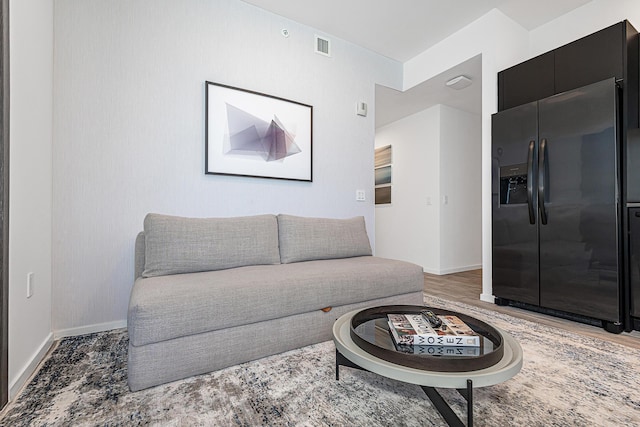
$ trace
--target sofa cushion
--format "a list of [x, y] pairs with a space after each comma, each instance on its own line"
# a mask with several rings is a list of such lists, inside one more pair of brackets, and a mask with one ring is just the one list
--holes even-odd
[[424, 277], [422, 267], [410, 263], [369, 256], [266, 266], [250, 266], [219, 271], [136, 279], [131, 295], [128, 313], [129, 339], [132, 345], [139, 346], [155, 342], [309, 312], [327, 307], [335, 307], [397, 295], [421, 292], [424, 286]]
[[187, 218], [148, 213], [144, 220], [145, 252], [145, 265], [142, 277], [150, 277], [183, 273], [218, 270], [250, 265], [279, 264], [277, 220], [275, 215], [264, 215], [248, 217], [224, 218]]
[[313, 260], [333, 259], [373, 255], [367, 234], [364, 217], [356, 217], [348, 219], [312, 218], [280, 214], [278, 218], [278, 226], [281, 263], [290, 263]]

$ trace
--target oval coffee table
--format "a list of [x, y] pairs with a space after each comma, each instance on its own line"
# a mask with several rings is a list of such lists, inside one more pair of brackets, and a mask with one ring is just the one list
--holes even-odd
[[436, 314], [450, 314], [460, 316], [484, 341], [482, 347], [471, 352], [470, 356], [461, 355], [449, 356], [441, 347], [434, 347], [439, 354], [435, 355], [426, 354], [422, 355], [404, 353], [396, 347], [389, 331], [386, 314], [418, 313], [428, 307], [400, 305], [377, 307], [349, 312], [337, 319], [333, 327], [333, 336], [336, 347], [336, 379], [339, 379], [339, 365], [369, 371], [389, 378], [421, 386], [433, 404], [450, 426], [465, 426], [462, 422], [440, 395], [435, 388], [455, 388], [467, 401], [467, 426], [473, 426], [473, 403], [472, 392], [474, 387], [482, 387], [494, 385], [505, 381], [516, 375], [522, 367], [523, 354], [519, 343], [507, 333], [470, 316], [450, 311], [433, 308], [428, 308]]

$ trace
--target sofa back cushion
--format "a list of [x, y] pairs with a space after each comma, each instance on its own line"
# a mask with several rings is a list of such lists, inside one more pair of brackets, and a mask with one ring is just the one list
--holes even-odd
[[148, 213], [144, 220], [145, 252], [145, 265], [142, 277], [150, 277], [173, 274], [218, 270], [251, 265], [268, 264], [280, 264], [276, 215], [264, 215], [248, 217], [224, 218], [187, 218]]
[[301, 217], [279, 214], [278, 219], [278, 225], [280, 252], [280, 259], [282, 264], [313, 260], [345, 258], [360, 256], [371, 256], [372, 252], [365, 225], [364, 217], [356, 217], [348, 219], [315, 218]]

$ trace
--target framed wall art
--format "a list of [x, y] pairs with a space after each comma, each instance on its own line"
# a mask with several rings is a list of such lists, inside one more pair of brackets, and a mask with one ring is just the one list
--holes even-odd
[[391, 204], [391, 192], [392, 188], [389, 184], [389, 186], [379, 187], [375, 188], [375, 203], [376, 205], [381, 204]]
[[312, 106], [273, 96], [207, 81], [205, 85], [205, 173], [306, 181], [312, 181]]
[[391, 186], [392, 182], [392, 149], [391, 145], [375, 148], [374, 162], [375, 184], [375, 205], [387, 204], [391, 204], [391, 194], [392, 190]]
[[375, 185], [378, 186], [386, 184], [391, 184], [391, 165], [380, 167], [374, 170], [375, 174]]
[[386, 146], [380, 147], [375, 149], [375, 154], [374, 167], [377, 168], [383, 166], [390, 165], [392, 162], [392, 149], [390, 144]]

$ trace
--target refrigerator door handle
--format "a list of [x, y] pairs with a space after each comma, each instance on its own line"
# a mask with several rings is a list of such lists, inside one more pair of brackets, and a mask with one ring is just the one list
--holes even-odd
[[548, 166], [547, 145], [547, 141], [544, 137], [541, 141], [539, 150], [540, 152], [539, 158], [538, 177], [538, 200], [540, 211], [540, 217], [542, 226], [547, 224], [547, 214], [545, 204], [545, 183], [546, 173]]
[[531, 140], [529, 143], [528, 153], [527, 170], [527, 201], [529, 214], [529, 218], [530, 224], [535, 224], [535, 208], [533, 198], [533, 185], [534, 163], [533, 165], [534, 159], [535, 141]]

